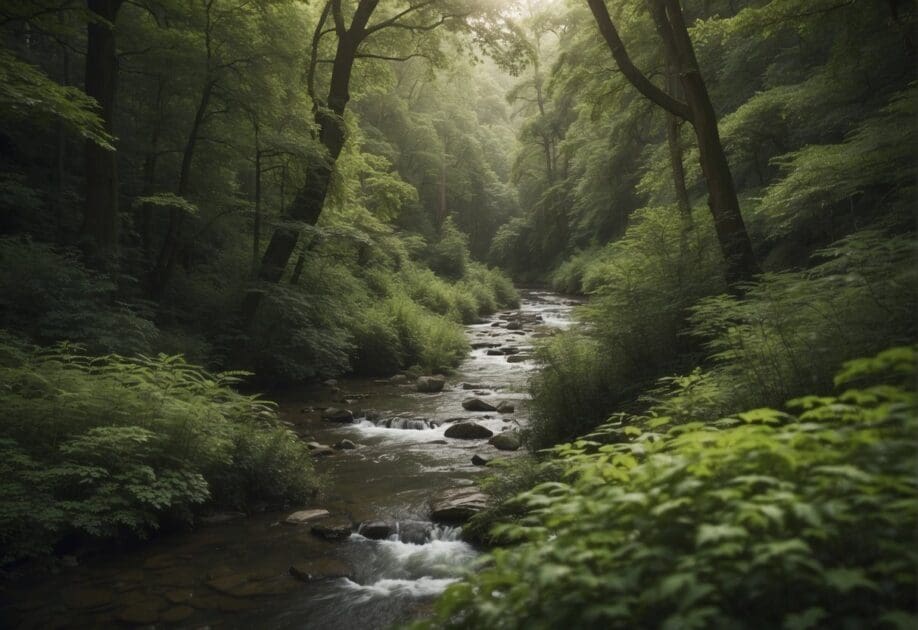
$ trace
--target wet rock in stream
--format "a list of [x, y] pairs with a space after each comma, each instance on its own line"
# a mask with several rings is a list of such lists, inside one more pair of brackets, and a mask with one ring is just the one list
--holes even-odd
[[489, 441], [489, 443], [499, 450], [510, 451], [518, 450], [521, 446], [521, 439], [519, 433], [515, 431], [506, 431], [493, 436]]
[[485, 412], [492, 411], [497, 411], [496, 407], [478, 398], [469, 398], [462, 401], [462, 407], [469, 411], [481, 411]]
[[475, 515], [488, 507], [488, 497], [481, 492], [477, 487], [470, 486], [445, 490], [432, 498], [430, 503], [431, 511], [431, 517], [434, 521], [455, 524], [465, 523]]
[[300, 581], [309, 582], [321, 579], [328, 579], [345, 578], [350, 577], [351, 573], [350, 567], [342, 561], [335, 558], [323, 557], [299, 562], [289, 567], [289, 574]]
[[311, 533], [326, 540], [335, 541], [343, 540], [351, 536], [352, 530], [352, 523], [348, 520], [342, 517], [336, 517], [317, 522], [311, 526]]
[[332, 407], [328, 407], [322, 413], [322, 419], [332, 422], [354, 422], [354, 416], [353, 412], [347, 409]]
[[392, 533], [394, 528], [392, 524], [382, 521], [372, 521], [361, 523], [358, 528], [358, 533], [363, 536], [370, 539], [379, 540], [388, 538]]
[[445, 432], [444, 436], [448, 438], [463, 439], [482, 439], [491, 437], [493, 433], [491, 430], [474, 422], [462, 422], [451, 425]]
[[294, 512], [285, 518], [284, 523], [294, 525], [304, 525], [316, 520], [329, 517], [331, 513], [327, 510], [323, 509], [311, 509]]
[[418, 392], [427, 393], [436, 393], [442, 391], [446, 382], [445, 378], [437, 376], [421, 376], [416, 381], [416, 388]]

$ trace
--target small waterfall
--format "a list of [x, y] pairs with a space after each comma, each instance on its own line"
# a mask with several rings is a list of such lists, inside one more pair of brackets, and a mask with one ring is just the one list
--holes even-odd
[[362, 426], [402, 430], [422, 431], [436, 428], [437, 424], [427, 418], [419, 417], [415, 417], [396, 416], [385, 418], [381, 417], [370, 419], [366, 419], [361, 422]]
[[433, 596], [443, 591], [475, 558], [477, 552], [468, 544], [460, 539], [461, 528], [438, 525], [423, 521], [396, 521], [393, 525], [393, 532], [387, 539], [374, 541], [364, 538], [359, 532], [353, 536], [354, 542], [374, 547], [363, 556], [368, 559], [363, 576], [354, 576], [354, 579], [343, 578], [341, 584], [344, 589], [353, 594], [358, 602], [366, 602], [377, 597], [397, 595], [414, 598]]

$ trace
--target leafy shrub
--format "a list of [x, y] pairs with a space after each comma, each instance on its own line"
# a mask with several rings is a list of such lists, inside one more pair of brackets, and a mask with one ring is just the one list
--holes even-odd
[[270, 403], [236, 393], [231, 386], [238, 380], [232, 375], [212, 375], [178, 357], [88, 357], [69, 345], [41, 351], [5, 337], [0, 340], [0, 377], [4, 418], [0, 431], [0, 563], [50, 552], [58, 541], [73, 534], [108, 538], [129, 532], [141, 536], [158, 527], [165, 517], [188, 520], [199, 506], [245, 508], [260, 500], [276, 506], [306, 500], [316, 489], [307, 449], [293, 433], [280, 426]]
[[18, 332], [39, 343], [48, 343], [66, 340], [85, 344], [90, 350], [100, 352], [148, 352], [156, 345], [158, 332], [150, 317], [140, 306], [117, 302], [116, 286], [110, 279], [92, 272], [83, 265], [74, 251], [55, 249], [48, 245], [20, 238], [0, 238], [0, 327]]
[[[816, 265], [808, 271], [765, 274], [747, 288], [742, 298], [724, 295], [705, 299], [692, 309], [691, 333], [705, 342], [714, 362], [708, 373], [666, 383], [655, 398], [662, 414], [686, 413], [695, 418], [712, 418], [746, 407], [772, 405], [804, 392], [824, 389], [831, 384], [833, 368], [849, 358], [871, 354], [891, 345], [906, 343], [918, 335], [918, 271], [914, 268], [915, 244], [910, 235], [889, 236], [875, 229], [854, 234], [815, 254]], [[705, 410], [698, 406], [703, 397]]]
[[440, 240], [429, 247], [428, 262], [431, 269], [438, 274], [448, 278], [456, 280], [462, 278], [465, 274], [467, 265], [469, 261], [468, 242], [468, 237], [458, 229], [451, 217], [447, 217], [440, 229]]
[[427, 372], [446, 371], [455, 366], [463, 359], [468, 349], [468, 344], [462, 329], [458, 324], [444, 317], [434, 314], [405, 296], [396, 296], [385, 301], [383, 306], [396, 332], [399, 342], [398, 351], [402, 358], [403, 367], [417, 364]]
[[519, 494], [543, 483], [560, 480], [562, 469], [556, 460], [529, 456], [495, 459], [488, 463], [489, 474], [482, 479], [478, 486], [492, 499], [492, 507], [477, 514], [463, 528], [463, 537], [493, 545], [508, 541], [492, 535], [492, 527], [499, 522], [513, 522], [526, 516], [527, 510], [517, 503], [511, 500]]
[[386, 303], [380, 303], [366, 309], [355, 323], [354, 344], [355, 349], [351, 361], [351, 367], [354, 374], [373, 376], [382, 376], [394, 374], [404, 365], [405, 344], [403, 344], [396, 326], [393, 313]]
[[577, 252], [562, 262], [549, 276], [549, 283], [555, 291], [570, 294], [578, 294], [583, 292], [583, 277], [588, 267], [599, 255], [601, 250], [596, 248]]
[[546, 448], [586, 433], [605, 419], [618, 401], [628, 396], [630, 386], [632, 395], [637, 393], [637, 384], [628, 382], [626, 377], [594, 337], [573, 330], [559, 333], [538, 348], [537, 355], [541, 369], [531, 378], [530, 385], [532, 400], [530, 421], [526, 434], [528, 445], [534, 449]]
[[449, 313], [453, 305], [453, 292], [448, 282], [440, 278], [429, 269], [415, 265], [404, 267], [401, 275], [406, 293], [414, 301], [433, 312], [443, 315]]
[[449, 588], [438, 604], [438, 616], [427, 626], [474, 628], [527, 627], [912, 627], [915, 621], [918, 551], [918, 477], [913, 461], [918, 444], [918, 397], [914, 391], [917, 351], [898, 347], [872, 359], [849, 362], [834, 381], [844, 390], [834, 396], [808, 396], [788, 402], [795, 414], [762, 407], [708, 424], [694, 422], [670, 425], [667, 418], [633, 418], [606, 425], [591, 438], [556, 448], [565, 472], [564, 481], [544, 483], [515, 499], [528, 513], [524, 519], [494, 527], [494, 535], [519, 541], [518, 547], [495, 550], [477, 572]]
[[575, 437], [603, 422], [613, 410], [635, 398], [646, 386], [690, 359], [698, 344], [681, 334], [686, 326], [690, 307], [703, 297], [721, 292], [723, 284], [710, 218], [703, 212], [696, 212], [693, 225], [686, 224], [673, 207], [646, 208], [637, 213], [624, 237], [592, 255], [583, 265], [582, 286], [593, 295], [588, 305], [577, 311], [585, 326], [550, 340], [538, 354], [545, 367], [532, 381], [533, 408], [532, 445], [539, 449]]

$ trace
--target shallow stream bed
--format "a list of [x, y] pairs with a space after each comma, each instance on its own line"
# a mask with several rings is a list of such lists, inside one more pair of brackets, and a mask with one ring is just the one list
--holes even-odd
[[[460, 528], [431, 523], [430, 499], [442, 490], [474, 484], [485, 468], [471, 464], [474, 454], [487, 458], [515, 456], [513, 452], [498, 451], [484, 439], [454, 439], [443, 436], [448, 428], [461, 420], [472, 420], [496, 433], [524, 426], [528, 415], [526, 385], [534, 365], [528, 357], [534, 339], [570, 324], [571, 302], [551, 293], [526, 292], [519, 311], [504, 311], [466, 329], [474, 350], [438, 393], [419, 393], [413, 383], [388, 380], [356, 379], [268, 396], [278, 401], [280, 415], [303, 439], [329, 445], [350, 439], [357, 447], [316, 459], [316, 469], [326, 477], [326, 491], [314, 504], [300, 509], [323, 508], [354, 523], [381, 521], [393, 530], [387, 538], [371, 540], [357, 531], [340, 541], [327, 541], [311, 533], [309, 527], [284, 524], [286, 513], [266, 513], [209, 525], [192, 532], [165, 535], [132, 549], [90, 558], [56, 573], [5, 584], [0, 594], [0, 627], [46, 628], [154, 626], [159, 627], [369, 629], [388, 627], [422, 614], [440, 592], [467, 568], [479, 552], [460, 538]], [[470, 397], [513, 404], [513, 413], [466, 411], [461, 402]], [[352, 409], [357, 421], [339, 424], [321, 419], [328, 406]]]

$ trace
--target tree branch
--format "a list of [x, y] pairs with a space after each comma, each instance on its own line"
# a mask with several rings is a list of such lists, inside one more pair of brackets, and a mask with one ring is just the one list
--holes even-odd
[[360, 58], [381, 60], [390, 61], [406, 61], [413, 58], [424, 58], [430, 60], [429, 56], [422, 53], [415, 53], [404, 56], [391, 56], [368, 53], [357, 53], [354, 58]]
[[315, 76], [319, 45], [323, 36], [332, 30], [322, 30], [331, 10], [333, 0], [327, 0], [313, 34], [309, 63], [306, 80], [307, 86], [307, 92], [313, 103], [313, 107], [318, 107], [318, 101], [315, 92]]
[[410, 6], [406, 9], [389, 18], [369, 27], [365, 30], [365, 34], [369, 35], [375, 32], [396, 24], [404, 16], [421, 9], [434, 3], [434, 0], [429, 0]]
[[598, 27], [619, 68], [631, 84], [644, 96], [666, 110], [687, 121], [692, 121], [692, 113], [687, 104], [674, 98], [652, 83], [632, 62], [607, 10], [604, 0], [587, 0]]

